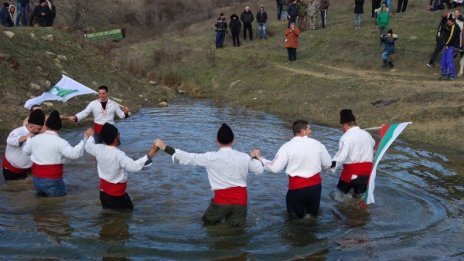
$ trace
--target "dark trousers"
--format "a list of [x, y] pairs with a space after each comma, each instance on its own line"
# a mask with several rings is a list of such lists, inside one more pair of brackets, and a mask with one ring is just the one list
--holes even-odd
[[220, 31], [216, 32], [216, 48], [222, 48], [223, 46], [225, 36], [225, 32], [223, 31]]
[[249, 39], [252, 40], [253, 40], [253, 35], [252, 24], [250, 23], [243, 23], [243, 27], [244, 31], [243, 30], [244, 39], [245, 41], [247, 39], [247, 35], [246, 33], [248, 30], [249, 34]]
[[277, 14], [277, 20], [279, 21], [281, 20], [282, 6], [283, 5], [277, 5], [277, 10], [276, 8]]
[[326, 28], [327, 24], [327, 9], [325, 10], [321, 10], [321, 12], [322, 28]]
[[320, 204], [321, 190], [321, 184], [316, 185], [304, 188], [292, 190], [288, 190], [286, 197], [287, 211], [291, 218], [303, 218], [307, 214], [315, 216], [318, 212]]
[[376, 9], [380, 8], [381, 4], [381, 0], [372, 0], [372, 12], [371, 17], [374, 18], [376, 17], [375, 13], [375, 9]]
[[245, 224], [247, 211], [247, 206], [240, 205], [234, 204], [220, 204], [214, 203], [212, 199], [210, 205], [204, 214], [202, 218], [205, 225], [214, 225], [220, 223], [225, 217], [226, 223], [232, 226], [239, 226]]
[[27, 170], [22, 173], [14, 173], [10, 171], [7, 169], [3, 168], [3, 174], [5, 181], [10, 180], [18, 180], [25, 179], [28, 175], [29, 172], [30, 174], [30, 170]]
[[397, 13], [404, 12], [405, 12], [407, 7], [408, 1], [409, 0], [398, 0], [398, 5], [396, 13], [397, 11]]
[[429, 64], [433, 64], [440, 53], [443, 49], [444, 48], [444, 44], [443, 41], [437, 41], [436, 44], [435, 48], [432, 54], [431, 55], [430, 59]]
[[100, 199], [103, 210], [104, 209], [126, 210], [131, 210], [133, 209], [133, 205], [131, 199], [127, 193], [126, 193], [122, 196], [112, 196], [102, 191], [100, 191]]
[[341, 191], [346, 194], [350, 192], [353, 188], [353, 196], [355, 197], [359, 197], [364, 193], [366, 192], [368, 183], [369, 181], [369, 177], [367, 176], [358, 176], [357, 178], [348, 183], [340, 179], [337, 185], [337, 188]]
[[240, 46], [240, 42], [239, 37], [240, 33], [239, 32], [236, 32], [232, 33], [233, 46]]
[[295, 61], [296, 59], [297, 52], [296, 50], [298, 49], [294, 48], [287, 48], [288, 54], [288, 60], [291, 61]]

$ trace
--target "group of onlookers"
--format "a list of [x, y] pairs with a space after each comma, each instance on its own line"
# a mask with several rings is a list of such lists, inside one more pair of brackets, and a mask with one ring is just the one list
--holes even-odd
[[327, 24], [327, 13], [329, 6], [329, 0], [276, 0], [277, 14], [277, 19], [280, 21], [288, 21], [288, 26], [289, 28], [291, 23], [297, 23], [299, 29], [303, 31], [307, 28], [315, 31], [318, 27], [317, 23], [319, 12], [321, 16], [321, 27], [325, 28]]
[[28, 0], [16, 0], [16, 6], [8, 2], [4, 3], [0, 10], [0, 17], [1, 25], [5, 27], [33, 26], [37, 25], [43, 27], [49, 27], [53, 25], [54, 20], [56, 16], [56, 8], [53, 0], [40, 0], [38, 4], [32, 9], [31, 7], [32, 3]]

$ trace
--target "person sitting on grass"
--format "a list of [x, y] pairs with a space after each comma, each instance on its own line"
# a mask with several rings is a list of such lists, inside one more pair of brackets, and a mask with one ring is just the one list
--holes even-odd
[[383, 64], [383, 68], [392, 68], [393, 64], [390, 57], [395, 51], [395, 42], [398, 38], [397, 34], [393, 34], [393, 30], [389, 29], [386, 34], [383, 34], [380, 38], [381, 42], [385, 44], [384, 50], [383, 50], [382, 54]]

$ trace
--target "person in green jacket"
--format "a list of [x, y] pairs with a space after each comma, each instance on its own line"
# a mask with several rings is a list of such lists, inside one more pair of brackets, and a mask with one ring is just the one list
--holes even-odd
[[380, 12], [378, 14], [377, 19], [377, 23], [379, 30], [380, 37], [381, 36], [385, 34], [389, 24], [390, 20], [390, 14], [387, 6], [385, 2], [382, 4]]

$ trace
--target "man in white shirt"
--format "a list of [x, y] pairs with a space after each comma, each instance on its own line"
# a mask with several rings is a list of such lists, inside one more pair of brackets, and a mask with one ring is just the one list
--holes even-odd
[[102, 128], [101, 135], [104, 144], [95, 144], [94, 138], [90, 137], [85, 146], [85, 150], [90, 154], [96, 157], [98, 174], [100, 178], [100, 199], [102, 208], [107, 209], [132, 210], [133, 206], [131, 199], [126, 192], [127, 186], [127, 171], [134, 172], [140, 171], [155, 154], [158, 148], [153, 144], [146, 155], [134, 161], [118, 148], [120, 144], [120, 135], [117, 128], [109, 123], [105, 123]]
[[344, 109], [340, 111], [340, 123], [344, 132], [345, 132], [341, 138], [339, 144], [339, 150], [333, 158], [332, 166], [334, 167], [340, 164], [343, 164], [343, 169], [337, 187], [340, 191], [347, 194], [353, 189], [353, 197], [359, 197], [366, 191], [369, 177], [373, 167], [373, 159], [375, 142], [371, 135], [366, 131], [359, 128], [356, 124], [356, 120], [354, 115], [350, 109]]
[[32, 163], [30, 156], [23, 153], [22, 148], [23, 144], [26, 142], [28, 138], [40, 133], [45, 121], [45, 113], [39, 109], [30, 112], [28, 119], [26, 124], [11, 131], [7, 139], [7, 144], [3, 158], [3, 175], [5, 180], [12, 180], [25, 179], [30, 171]]
[[91, 134], [89, 131], [85, 131], [84, 138], [77, 145], [73, 147], [65, 140], [58, 135], [58, 131], [62, 128], [62, 123], [58, 111], [54, 110], [47, 119], [45, 124], [46, 128], [45, 132], [28, 139], [22, 149], [25, 154], [29, 155], [32, 162], [32, 170], [33, 182], [38, 196], [42, 196], [57, 197], [66, 195], [65, 185], [63, 179], [65, 158], [76, 159], [83, 156], [85, 142]]
[[298, 120], [293, 123], [292, 129], [295, 136], [291, 140], [283, 144], [272, 161], [262, 158], [259, 150], [253, 150], [254, 155], [262, 161], [266, 170], [276, 173], [280, 172], [287, 166], [285, 173], [289, 176], [289, 186], [286, 198], [287, 212], [291, 218], [302, 218], [307, 214], [314, 216], [318, 214], [321, 192], [321, 179], [320, 172], [331, 167], [331, 158], [325, 146], [317, 140], [310, 138], [311, 131], [309, 123], [303, 120]]
[[115, 102], [109, 99], [108, 88], [107, 86], [100, 86], [98, 90], [99, 99], [93, 101], [89, 103], [87, 107], [82, 111], [73, 116], [69, 116], [68, 120], [76, 122], [79, 122], [85, 118], [91, 113], [93, 114], [94, 122], [93, 126], [94, 132], [94, 138], [97, 144], [102, 142], [100, 135], [99, 136], [102, 127], [105, 123], [109, 123], [114, 125], [114, 118], [116, 113], [121, 119], [129, 117], [129, 108], [121, 106]]
[[211, 188], [214, 192], [214, 197], [202, 218], [205, 225], [210, 225], [219, 223], [224, 219], [230, 226], [239, 226], [244, 224], [246, 220], [247, 204], [247, 187], [246, 179], [249, 172], [260, 174], [263, 172], [263, 165], [258, 160], [251, 158], [248, 154], [231, 149], [235, 138], [232, 130], [225, 122], [219, 129], [217, 133], [217, 142], [220, 148], [218, 151], [208, 152], [200, 154], [186, 152], [166, 145], [162, 140], [157, 139], [154, 145], [171, 155], [173, 159], [184, 165], [196, 165], [205, 167], [207, 172]]

